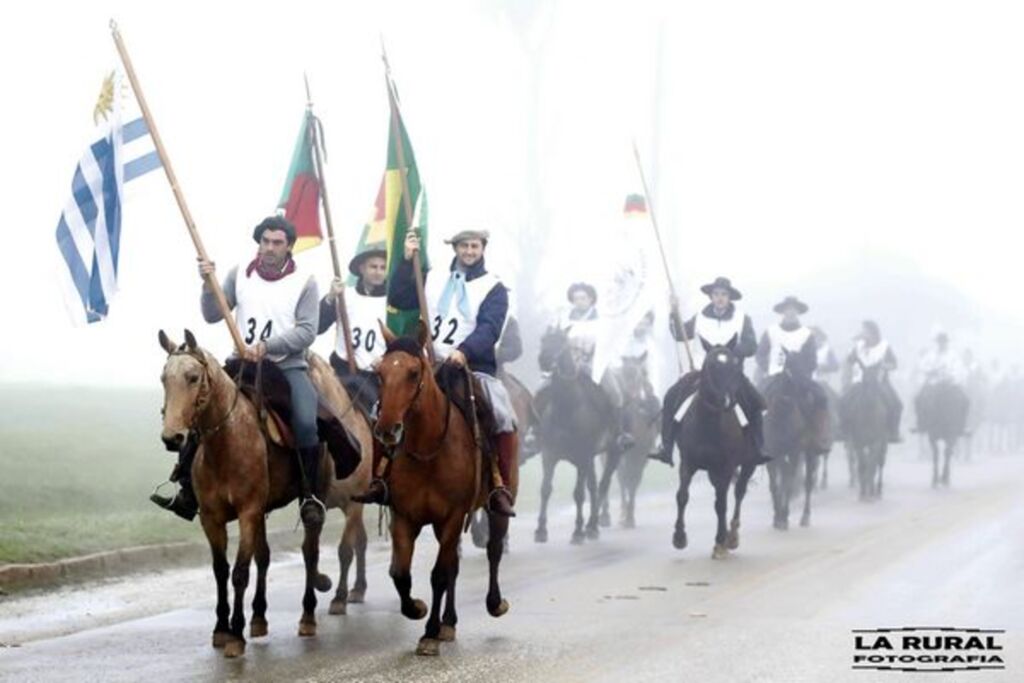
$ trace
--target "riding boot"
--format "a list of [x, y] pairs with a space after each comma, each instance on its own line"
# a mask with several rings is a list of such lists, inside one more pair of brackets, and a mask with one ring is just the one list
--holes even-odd
[[616, 439], [616, 443], [619, 449], [623, 452], [627, 451], [635, 445], [635, 440], [629, 429], [629, 420], [625, 410], [620, 407], [615, 410], [618, 414], [617, 425], [618, 423], [618, 435]]
[[517, 466], [516, 441], [514, 432], [497, 434], [497, 452], [498, 466], [501, 482], [494, 482], [487, 504], [487, 509], [495, 514], [507, 517], [513, 517], [517, 515], [513, 509], [514, 503], [513, 494], [506, 484], [511, 480], [513, 468]]
[[198, 503], [191, 482], [191, 469], [199, 444], [199, 440], [197, 435], [190, 433], [179, 453], [179, 458], [170, 479], [179, 484], [179, 491], [171, 498], [154, 493], [150, 497], [151, 501], [160, 507], [171, 511], [187, 521], [193, 521], [198, 511]]
[[744, 431], [752, 447], [755, 463], [757, 465], [769, 462], [771, 458], [765, 454], [764, 446], [763, 417], [762, 413], [758, 410], [751, 410], [747, 417], [748, 423]]
[[326, 514], [326, 507], [316, 496], [319, 486], [319, 468], [321, 453], [321, 445], [307, 447], [298, 449], [299, 462], [301, 470], [301, 487], [300, 518], [305, 526], [318, 526], [323, 524]]
[[[674, 436], [676, 424], [673, 412], [666, 407], [662, 413], [662, 423], [660, 441], [659, 446], [646, 457], [661, 462], [671, 467], [674, 467], [674, 460], [673, 456], [674, 448]], [[668, 397], [666, 397], [666, 403], [668, 403]]]
[[357, 503], [387, 505], [390, 501], [390, 496], [386, 479], [390, 463], [390, 458], [386, 462], [382, 472], [380, 463], [386, 459], [383, 446], [374, 439], [373, 452], [372, 479], [367, 489], [364, 493], [352, 496], [352, 500]]

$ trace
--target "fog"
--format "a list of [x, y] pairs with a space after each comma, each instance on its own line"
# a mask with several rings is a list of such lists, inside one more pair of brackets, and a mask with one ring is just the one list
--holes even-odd
[[[1012, 2], [715, 3], [547, 2], [211, 3], [45, 2], [0, 10], [0, 51], [5, 97], [0, 138], [6, 161], [0, 166], [9, 250], [0, 278], [5, 296], [0, 382], [154, 386], [163, 358], [155, 332], [194, 329], [201, 343], [223, 355], [231, 348], [227, 330], [201, 322], [194, 252], [162, 172], [134, 181], [126, 191], [118, 293], [107, 321], [81, 328], [71, 326], [57, 284], [54, 233], [79, 156], [93, 140], [92, 112], [102, 79], [118, 63], [106, 23], [116, 17], [206, 246], [222, 270], [252, 258], [251, 227], [275, 208], [304, 109], [303, 72], [309, 75], [328, 150], [327, 178], [342, 261], [347, 263], [368, 214], [385, 164], [388, 116], [380, 51], [385, 42], [430, 205], [430, 248], [436, 267], [448, 263], [442, 238], [470, 225], [492, 230], [487, 262], [511, 287], [528, 344], [519, 372], [533, 376], [535, 340], [562, 304], [570, 282], [606, 278], [626, 195], [642, 190], [630, 146], [634, 139], [643, 157], [674, 280], [688, 315], [704, 304], [698, 286], [720, 274], [733, 278], [759, 331], [774, 320], [770, 305], [792, 292], [812, 305], [806, 321], [822, 325], [842, 352], [864, 318], [877, 319], [901, 358], [910, 363], [938, 327], [950, 331], [955, 346], [1016, 363], [1024, 320], [1019, 256], [1024, 218], [1024, 97], [1022, 88], [1024, 9]], [[297, 256], [325, 288], [332, 272], [326, 247]], [[662, 333], [669, 294], [658, 260], [650, 263]], [[662, 346], [662, 367], [672, 372], [672, 350]], [[329, 333], [314, 347], [326, 355], [334, 342]]]

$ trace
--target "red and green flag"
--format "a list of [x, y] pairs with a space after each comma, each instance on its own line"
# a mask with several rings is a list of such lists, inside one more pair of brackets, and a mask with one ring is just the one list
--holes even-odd
[[323, 236], [320, 221], [320, 202], [321, 188], [314, 161], [313, 143], [315, 139], [313, 127], [320, 124], [312, 112], [307, 111], [297, 139], [286, 181], [278, 205], [279, 210], [283, 210], [285, 216], [296, 228], [296, 242], [293, 249], [296, 253], [318, 245], [322, 242]]

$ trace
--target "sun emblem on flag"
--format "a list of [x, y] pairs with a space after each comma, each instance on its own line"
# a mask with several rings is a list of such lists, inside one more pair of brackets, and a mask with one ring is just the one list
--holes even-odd
[[108, 118], [108, 114], [113, 113], [113, 108], [115, 93], [115, 72], [111, 71], [104, 79], [98, 99], [94, 108], [94, 124], [98, 125], [101, 117], [105, 122]]

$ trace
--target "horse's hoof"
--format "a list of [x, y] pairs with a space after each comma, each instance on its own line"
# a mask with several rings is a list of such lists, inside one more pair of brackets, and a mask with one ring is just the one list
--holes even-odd
[[719, 560], [727, 558], [729, 554], [725, 546], [718, 544], [716, 544], [713, 549], [712, 556], [711, 554], [712, 559]]
[[539, 529], [535, 530], [534, 539], [536, 543], [546, 543], [548, 540], [548, 533], [546, 529]]
[[800, 522], [800, 526], [803, 527], [809, 527], [810, 525], [810, 515], [803, 515], [801, 518]]
[[253, 618], [250, 622], [250, 638], [256, 638], [268, 636], [268, 624], [266, 620]]
[[490, 615], [495, 618], [498, 618], [506, 614], [510, 610], [510, 605], [506, 599], [502, 599], [493, 608], [489, 603], [487, 608]]
[[610, 514], [607, 512], [602, 512], [599, 517], [598, 523], [600, 527], [610, 527], [611, 523]]
[[421, 599], [412, 599], [411, 608], [407, 609], [403, 607], [401, 614], [411, 620], [419, 620], [424, 618], [428, 612], [428, 607]]
[[440, 644], [438, 640], [430, 638], [424, 637], [420, 639], [415, 653], [420, 656], [438, 656], [440, 653]]
[[582, 545], [586, 537], [583, 531], [578, 530], [573, 532], [570, 543], [573, 545]]
[[683, 531], [676, 531], [673, 535], [672, 543], [675, 548], [681, 550], [686, 548], [688, 543], [687, 534]]
[[300, 621], [298, 631], [298, 637], [314, 637], [317, 633], [317, 625], [315, 619], [307, 620], [304, 616]]
[[635, 529], [636, 526], [635, 519], [631, 518], [627, 518], [621, 524], [622, 528], [627, 529]]
[[600, 529], [596, 526], [588, 527], [585, 532], [587, 539], [592, 540], [598, 540], [600, 537]]
[[223, 648], [232, 637], [231, 634], [225, 631], [215, 631], [212, 636], [212, 647], [219, 649]]
[[224, 648], [224, 657], [230, 659], [236, 658], [242, 656], [245, 652], [246, 644], [244, 640], [239, 638], [232, 638], [226, 642]]
[[781, 518], [777, 518], [773, 520], [773, 527], [778, 530], [782, 530], [783, 531], [788, 530], [788, 520]]
[[456, 627], [452, 625], [442, 624], [439, 631], [438, 640], [444, 642], [453, 642], [456, 638]]
[[347, 615], [347, 601], [342, 598], [334, 598], [329, 605], [328, 613], [331, 615]]
[[347, 603], [352, 604], [361, 604], [365, 602], [365, 589], [354, 589], [349, 592], [347, 599]]
[[739, 535], [737, 531], [730, 531], [727, 537], [725, 547], [729, 550], [736, 550], [739, 546]]
[[313, 584], [315, 589], [319, 592], [329, 592], [332, 588], [333, 584], [331, 579], [327, 575], [320, 573], [315, 579]]

